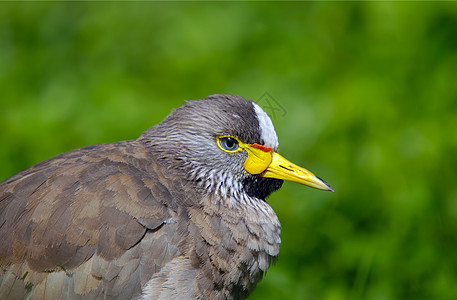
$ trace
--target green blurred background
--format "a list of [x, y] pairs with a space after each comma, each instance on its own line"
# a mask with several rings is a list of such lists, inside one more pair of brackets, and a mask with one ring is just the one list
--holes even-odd
[[310, 169], [330, 183], [337, 192], [327, 193], [288, 183], [269, 199], [282, 224], [282, 244], [278, 261], [249, 299], [457, 299], [457, 5], [452, 2], [363, 2], [341, 3], [332, 2], [168, 3], [135, 2], [55, 3], [0, 3], [0, 181], [33, 164], [63, 152], [87, 145], [136, 138], [144, 130], [160, 121], [185, 99], [198, 99], [214, 93], [238, 94], [272, 107], [282, 155]]

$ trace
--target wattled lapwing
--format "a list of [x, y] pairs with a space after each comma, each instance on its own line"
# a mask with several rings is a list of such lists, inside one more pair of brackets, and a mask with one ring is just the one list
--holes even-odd
[[278, 254], [280, 241], [280, 224], [275, 213], [265, 200], [271, 193], [280, 188], [284, 179], [323, 190], [333, 190], [330, 186], [310, 172], [288, 161], [277, 153], [278, 139], [270, 118], [256, 102], [232, 95], [213, 95], [201, 100], [191, 100], [175, 110], [159, 124], [147, 130], [136, 140], [89, 146], [59, 155], [18, 173], [0, 184], [0, 299], [243, 299], [249, 294]]

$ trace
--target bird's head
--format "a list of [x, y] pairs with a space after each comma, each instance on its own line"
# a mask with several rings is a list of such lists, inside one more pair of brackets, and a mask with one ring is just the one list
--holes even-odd
[[278, 145], [278, 139], [271, 120], [261, 107], [251, 100], [232, 95], [212, 95], [202, 100], [191, 100], [175, 110], [162, 122], [143, 133], [140, 139], [155, 151], [163, 161], [168, 163], [169, 167], [182, 172], [189, 180], [198, 181], [199, 185], [208, 189], [212, 189], [221, 194], [246, 192], [249, 196], [264, 199], [274, 191], [280, 188], [284, 180], [295, 182], [318, 189], [333, 191], [329, 185], [309, 171], [290, 162], [277, 153]]

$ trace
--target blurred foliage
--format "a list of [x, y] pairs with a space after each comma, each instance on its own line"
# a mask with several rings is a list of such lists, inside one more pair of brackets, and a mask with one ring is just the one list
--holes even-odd
[[457, 133], [457, 5], [452, 2], [249, 2], [185, 2], [3, 3], [0, 8], [0, 180], [59, 153], [87, 145], [136, 138], [142, 131], [158, 122], [186, 99], [198, 99], [213, 93], [231, 93], [258, 100], [266, 92], [287, 112], [274, 117], [283, 155], [322, 176], [335, 188], [336, 193], [325, 193], [289, 183], [269, 199], [283, 225], [281, 252], [277, 263], [258, 286], [250, 299], [457, 299]]

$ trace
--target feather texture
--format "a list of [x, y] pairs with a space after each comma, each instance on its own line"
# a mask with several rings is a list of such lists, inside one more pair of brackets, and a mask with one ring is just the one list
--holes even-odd
[[[236, 134], [247, 142], [255, 142], [260, 136], [256, 114], [251, 102], [240, 97], [215, 96], [209, 100], [189, 102], [183, 107], [189, 110], [178, 109], [163, 122], [147, 131], [137, 140], [91, 146], [65, 153], [20, 172], [0, 184], [0, 299], [189, 299], [242, 299], [253, 289], [278, 253], [280, 226], [275, 213], [263, 198], [281, 185], [271, 181], [246, 180], [248, 175], [241, 166], [246, 154], [241, 153], [227, 159], [214, 142], [215, 134], [225, 133]], [[250, 182], [248, 194], [243, 186], [243, 182]], [[271, 185], [272, 188], [260, 188], [254, 185]], [[262, 191], [261, 199], [256, 197], [256, 191]], [[212, 115], [204, 114], [211, 109]]]

